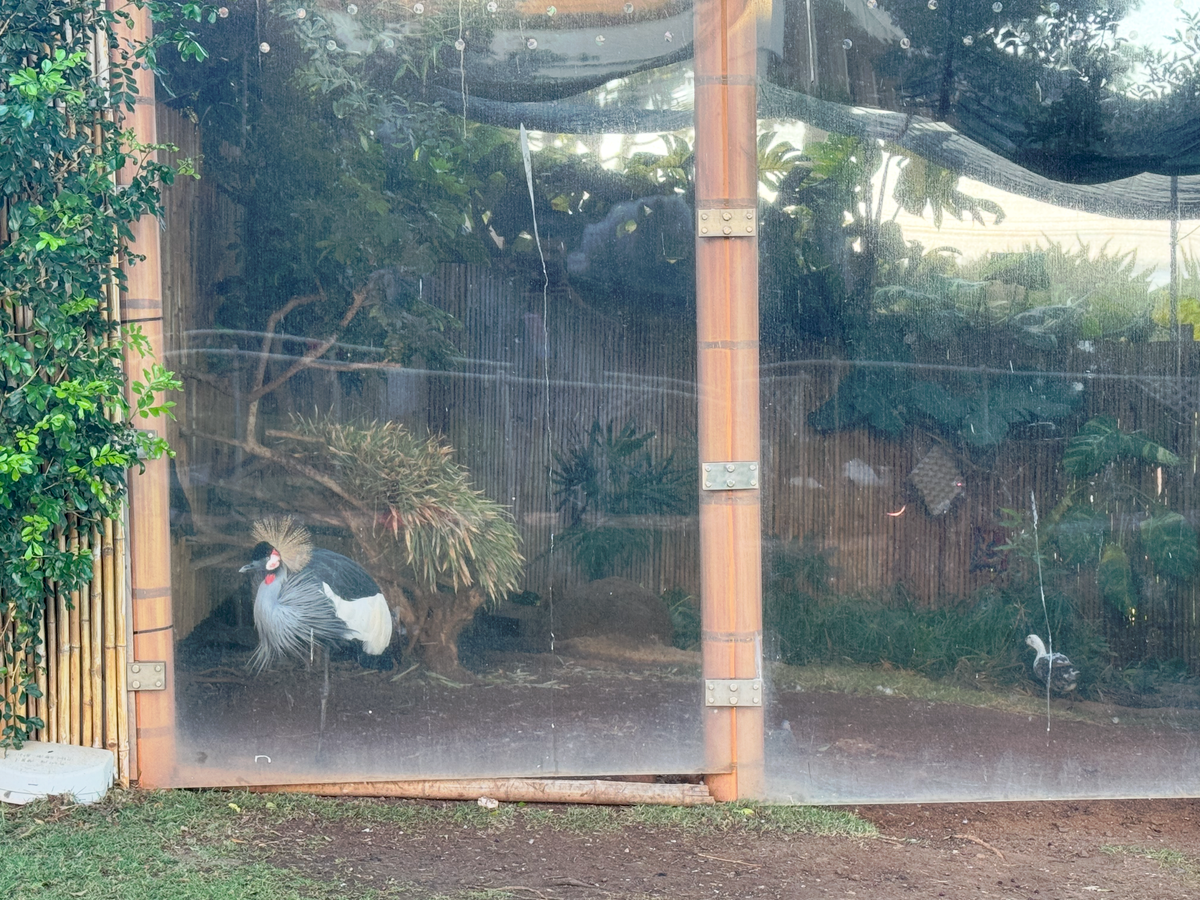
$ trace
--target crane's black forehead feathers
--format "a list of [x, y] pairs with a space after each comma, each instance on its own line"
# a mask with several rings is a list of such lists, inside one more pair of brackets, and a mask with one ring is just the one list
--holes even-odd
[[265, 559], [270, 555], [272, 548], [268, 542], [264, 541], [260, 541], [253, 549], [250, 555], [250, 560], [255, 561]]

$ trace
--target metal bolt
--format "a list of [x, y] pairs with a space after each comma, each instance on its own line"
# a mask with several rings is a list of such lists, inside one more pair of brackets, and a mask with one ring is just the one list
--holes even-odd
[[732, 464], [727, 464], [726, 467], [727, 472], [731, 472], [735, 471], [735, 466]]
[[738, 701], [738, 700], [737, 696], [731, 696], [729, 701], [731, 705], [737, 705]]
[[722, 215], [722, 219], [725, 221], [730, 221], [732, 218], [732, 213], [725, 211]]
[[725, 226], [723, 229], [723, 233], [726, 235], [730, 235], [732, 232], [732, 228], [729, 226]]
[[140, 666], [135, 664], [131, 667], [131, 671], [135, 673], [139, 673], [141, 671]]
[[132, 681], [132, 686], [135, 690], [140, 688], [140, 681], [136, 680]]

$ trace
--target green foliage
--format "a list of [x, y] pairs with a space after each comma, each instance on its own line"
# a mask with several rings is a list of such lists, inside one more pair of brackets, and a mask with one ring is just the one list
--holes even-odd
[[[129, 13], [109, 10], [97, 0], [0, 0], [0, 146], [0, 214], [6, 216], [7, 242], [0, 246], [0, 439], [0, 560], [5, 577], [0, 587], [0, 669], [15, 672], [13, 694], [0, 699], [0, 746], [20, 745], [41, 722], [18, 714], [15, 705], [38, 695], [33, 674], [42, 661], [37, 635], [47, 597], [76, 590], [92, 578], [91, 551], [63, 549], [62, 537], [70, 527], [85, 533], [106, 518], [119, 518], [128, 467], [166, 452], [166, 443], [134, 428], [139, 418], [169, 414], [172, 403], [157, 396], [181, 385], [153, 360], [128, 386], [120, 364], [127, 346], [146, 356], [147, 340], [136, 328], [121, 329], [107, 318], [104, 298], [111, 286], [124, 283], [118, 259], [139, 260], [125, 247], [135, 221], [159, 212], [160, 191], [174, 181], [177, 171], [156, 161], [158, 147], [139, 144], [106, 110], [133, 110], [135, 68], [153, 65], [156, 49], [169, 42], [188, 58], [204, 55], [185, 25], [213, 12], [197, 4], [148, 3], [158, 25], [158, 37], [144, 44], [127, 40]], [[93, 77], [89, 60], [97, 30], [108, 38], [101, 46], [116, 57], [104, 85]], [[117, 185], [115, 174], [123, 169], [127, 184]]]
[[652, 549], [655, 524], [646, 517], [684, 514], [692, 510], [695, 496], [694, 467], [686, 467], [672, 453], [659, 459], [650, 445], [655, 438], [655, 432], [640, 432], [632, 419], [618, 430], [612, 421], [602, 426], [597, 419], [582, 442], [557, 457], [553, 477], [558, 510], [566, 514], [570, 525], [557, 537], [590, 579], [608, 576], [616, 566], [641, 559]]
[[[953, 607], [923, 608], [903, 597], [844, 597], [829, 595], [819, 599], [769, 581], [764, 598], [764, 628], [778, 636], [782, 662], [794, 665], [835, 664], [877, 665], [915, 671], [932, 678], [960, 677], [978, 687], [981, 679], [997, 683], [1017, 683], [1028, 679], [1028, 650], [1024, 642], [1026, 634], [1045, 631], [1045, 619], [1039, 604], [1026, 589], [1005, 594], [986, 593]], [[1057, 645], [1062, 639], [1072, 647], [1071, 657], [1086, 673], [1099, 671], [1108, 663], [1106, 649], [1077, 619], [1066, 596], [1057, 592], [1047, 596]]]
[[856, 368], [840, 382], [835, 396], [809, 415], [810, 424], [821, 433], [869, 426], [896, 437], [915, 424], [933, 425], [977, 448], [995, 447], [1009, 437], [1012, 427], [1034, 422], [1061, 421], [1078, 407], [1081, 396], [1066, 379], [1048, 377], [1039, 373], [1012, 372], [995, 375], [957, 375], [938, 382], [919, 379], [912, 367], [873, 366]]
[[948, 213], [960, 221], [966, 212], [980, 225], [985, 224], [983, 213], [993, 215], [993, 225], [1002, 222], [1005, 214], [999, 205], [986, 199], [970, 197], [958, 189], [959, 175], [904, 151], [896, 151], [903, 154], [893, 195], [900, 207], [910, 214], [922, 217], [928, 208], [935, 226], [940, 229], [944, 213]]
[[[205, 174], [244, 210], [235, 244], [240, 273], [221, 283], [217, 323], [232, 330], [260, 331], [268, 316], [295, 298], [319, 294], [323, 302], [306, 304], [288, 316], [288, 332], [318, 336], [339, 332], [340, 354], [352, 357], [348, 345], [385, 346], [390, 361], [446, 369], [456, 354], [446, 336], [458, 323], [423, 299], [421, 280], [443, 262], [486, 263], [500, 252], [491, 230], [496, 205], [518, 186], [519, 156], [511, 137], [497, 129], [474, 125], [424, 97], [423, 82], [448, 42], [448, 9], [413, 17], [401, 33], [389, 26], [389, 8], [366, 5], [353, 17], [343, 11], [285, 3], [265, 11], [253, 6], [230, 6], [229, 17], [204, 34], [214, 50], [201, 66], [173, 66], [166, 80], [176, 106], [204, 124]], [[340, 326], [340, 319], [357, 292], [372, 285], [370, 312]]]
[[1120, 459], [1140, 460], [1154, 465], [1175, 466], [1181, 462], [1177, 455], [1140, 434], [1123, 432], [1112, 417], [1101, 416], [1091, 419], [1082, 426], [1071, 440], [1063, 456], [1063, 468], [1078, 479], [1093, 475]]
[[506, 509], [472, 488], [467, 470], [454, 459], [453, 450], [434, 435], [418, 436], [395, 421], [361, 427], [339, 424], [328, 419], [301, 419], [296, 422], [298, 432], [317, 441], [297, 441], [297, 450], [303, 450], [314, 469], [332, 472], [348, 494], [377, 509], [381, 522], [403, 546], [404, 559], [422, 585], [435, 591], [443, 584], [454, 591], [476, 585], [487, 597], [497, 600], [517, 589], [523, 570], [518, 533]]
[[1141, 434], [1122, 431], [1111, 417], [1095, 417], [1081, 426], [1065, 447], [1062, 468], [1072, 476], [1068, 489], [1045, 520], [1044, 539], [1051, 554], [1043, 557], [1044, 566], [1051, 569], [1056, 561], [1068, 567], [1095, 568], [1098, 589], [1108, 609], [1120, 622], [1135, 623], [1142, 594], [1142, 585], [1158, 576], [1179, 581], [1192, 577], [1200, 560], [1196, 530], [1183, 516], [1138, 488], [1139, 477], [1147, 466], [1177, 467], [1181, 462], [1177, 454]]
[[701, 639], [701, 617], [698, 599], [681, 588], [672, 588], [663, 593], [662, 600], [667, 605], [673, 628], [673, 646], [686, 650], [699, 650]]

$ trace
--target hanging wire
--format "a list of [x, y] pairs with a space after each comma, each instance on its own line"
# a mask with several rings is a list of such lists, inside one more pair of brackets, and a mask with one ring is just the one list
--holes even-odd
[[1031, 503], [1035, 544], [1035, 560], [1037, 568], [1040, 594], [1045, 619], [1047, 639], [1047, 651], [1049, 655], [1049, 664], [1046, 677], [1046, 715], [1047, 735], [1050, 731], [1050, 713], [1051, 685], [1054, 661], [1053, 640], [1044, 586], [1038, 527], [1038, 516], [1035, 493], [1031, 489]]

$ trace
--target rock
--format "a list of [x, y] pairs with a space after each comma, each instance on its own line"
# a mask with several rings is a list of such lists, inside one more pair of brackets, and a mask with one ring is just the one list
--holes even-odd
[[556, 639], [564, 641], [582, 637], [613, 636], [633, 644], [658, 644], [670, 647], [673, 637], [673, 628], [667, 606], [660, 597], [635, 582], [613, 577], [566, 589], [553, 605], [553, 626]]

